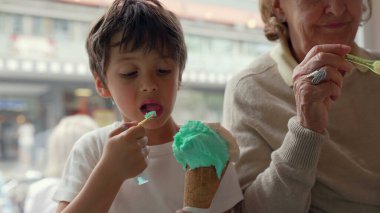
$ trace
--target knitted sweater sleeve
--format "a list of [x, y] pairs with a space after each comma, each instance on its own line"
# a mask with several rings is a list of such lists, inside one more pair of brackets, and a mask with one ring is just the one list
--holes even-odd
[[[315, 182], [316, 176], [317, 164], [322, 143], [327, 140], [327, 135], [322, 135], [304, 128], [302, 128], [293, 116], [288, 122], [288, 131], [279, 148], [275, 150], [271, 147], [271, 142], [266, 140], [257, 128], [257, 122], [252, 111], [252, 100], [247, 97], [252, 96], [252, 90], [239, 87], [236, 82], [230, 82], [226, 88], [224, 100], [224, 106], [223, 123], [233, 134], [237, 139], [240, 149], [240, 159], [236, 166], [238, 172], [240, 183], [244, 193], [244, 201], [237, 206], [238, 211], [247, 212], [263, 212], [267, 213], [288, 212], [295, 213], [308, 211], [311, 199], [311, 189]], [[271, 127], [270, 123], [265, 125]]]

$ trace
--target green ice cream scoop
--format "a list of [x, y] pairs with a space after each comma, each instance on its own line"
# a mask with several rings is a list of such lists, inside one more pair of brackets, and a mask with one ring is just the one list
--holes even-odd
[[189, 121], [181, 127], [178, 133], [174, 136], [173, 151], [175, 157], [178, 162], [182, 165], [185, 170], [187, 166], [191, 169], [202, 167], [214, 166], [217, 172], [218, 178], [220, 178], [229, 158], [228, 146], [228, 142], [216, 132], [211, 128], [199, 121]]

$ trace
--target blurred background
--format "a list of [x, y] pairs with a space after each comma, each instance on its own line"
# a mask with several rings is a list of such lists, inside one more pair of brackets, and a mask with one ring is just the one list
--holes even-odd
[[[46, 164], [46, 140], [50, 131], [62, 117], [78, 113], [90, 115], [102, 127], [120, 118], [109, 100], [102, 99], [96, 93], [88, 66], [85, 48], [85, 39], [91, 25], [113, 0], [0, 0], [0, 170], [0, 212], [23, 212], [23, 194], [29, 183], [42, 177], [42, 172]], [[160, 0], [163, 4], [177, 14], [181, 20], [185, 33], [188, 50], [188, 61], [183, 77], [183, 86], [178, 95], [177, 102], [173, 115], [177, 123], [183, 123], [190, 119], [195, 119], [214, 122], [221, 122], [224, 87], [227, 80], [245, 67], [257, 56], [269, 50], [274, 44], [267, 41], [262, 33], [263, 27], [258, 9], [258, 0]], [[360, 29], [357, 38], [358, 44], [367, 48], [380, 50], [380, 42], [377, 38], [380, 30], [375, 24], [380, 18], [376, 13], [380, 6], [380, 1], [373, 1], [374, 13], [371, 20]], [[22, 149], [23, 144], [29, 147], [26, 151]]]

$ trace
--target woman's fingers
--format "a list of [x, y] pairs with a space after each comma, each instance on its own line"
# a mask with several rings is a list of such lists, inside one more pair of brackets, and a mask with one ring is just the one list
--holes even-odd
[[332, 102], [326, 102], [329, 100], [334, 101], [338, 99], [341, 93], [341, 88], [337, 85], [334, 83], [330, 82], [326, 82], [316, 86], [311, 86], [309, 95], [305, 95], [305, 100], [307, 100], [307, 103], [319, 102], [330, 103]]
[[347, 45], [339, 44], [324, 44], [322, 45], [317, 45], [312, 48], [307, 54], [304, 59], [300, 64], [301, 65], [308, 62], [311, 58], [315, 57], [317, 54], [322, 53], [331, 53], [342, 57], [349, 53], [351, 51], [351, 47]]
[[325, 77], [317, 84], [313, 84], [312, 81], [313, 76], [304, 75], [302, 78], [298, 78], [293, 84], [293, 88], [295, 93], [296, 98], [297, 110], [297, 115], [299, 119], [300, 124], [305, 127], [312, 130], [322, 133], [326, 127], [328, 120], [328, 110], [332, 102], [336, 101], [339, 97], [341, 93], [341, 89], [343, 82], [343, 77], [336, 69], [332, 67], [326, 66], [324, 69], [326, 73]]
[[293, 74], [293, 81], [298, 80], [296, 79], [302, 76], [307, 75], [311, 73], [324, 67], [329, 67], [329, 70], [333, 70], [340, 74], [340, 75], [344, 76], [346, 72], [350, 72], [352, 70], [353, 66], [352, 64], [347, 61], [342, 57], [329, 53], [320, 53], [320, 54], [312, 58], [306, 63], [301, 66], [301, 65], [297, 66]]
[[302, 76], [307, 75], [315, 71], [320, 69], [325, 66], [331, 67], [337, 70], [341, 75], [345, 75], [345, 73], [351, 71], [354, 66], [349, 62], [344, 59], [344, 56], [349, 52], [351, 48], [347, 45], [335, 44], [326, 44], [324, 45], [318, 45], [312, 48], [306, 56], [304, 60], [297, 66], [293, 73], [293, 82]]
[[343, 83], [343, 76], [353, 68], [352, 64], [343, 59], [345, 55], [350, 52], [351, 48], [347, 45], [335, 44], [326, 44], [324, 45], [319, 45], [312, 48], [301, 63], [294, 69], [293, 76], [293, 89], [295, 93], [297, 109], [297, 116], [302, 126], [318, 132], [323, 132], [327, 125], [328, 119], [328, 111], [331, 103], [337, 100], [340, 96]]
[[310, 75], [306, 75], [301, 78], [297, 81], [293, 85], [295, 92], [300, 94], [306, 98], [311, 98], [315, 101], [321, 100], [326, 97], [331, 97], [333, 101], [340, 96], [340, 91], [342, 87], [343, 83], [343, 76], [338, 71], [333, 68], [327, 66], [323, 67], [326, 74], [324, 78], [318, 84], [314, 84], [313, 81], [314, 76]]
[[[314, 85], [315, 86], [328, 82], [334, 83], [336, 85], [340, 88], [342, 87], [343, 83], [343, 75], [338, 71], [336, 69], [329, 66], [324, 66], [318, 70], [308, 74], [301, 77], [301, 80], [309, 83]], [[319, 73], [324, 72], [325, 75], [323, 75], [319, 74]], [[316, 81], [316, 80], [320, 80], [321, 81]], [[318, 73], [315, 72], [320, 72], [317, 74]]]

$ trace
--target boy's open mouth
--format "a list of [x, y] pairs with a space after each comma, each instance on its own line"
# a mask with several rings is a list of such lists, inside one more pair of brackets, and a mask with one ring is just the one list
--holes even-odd
[[140, 111], [145, 115], [147, 113], [152, 111], [156, 111], [157, 116], [159, 116], [161, 114], [162, 110], [162, 106], [160, 104], [156, 103], [147, 103], [149, 104], [144, 104], [140, 107]]

